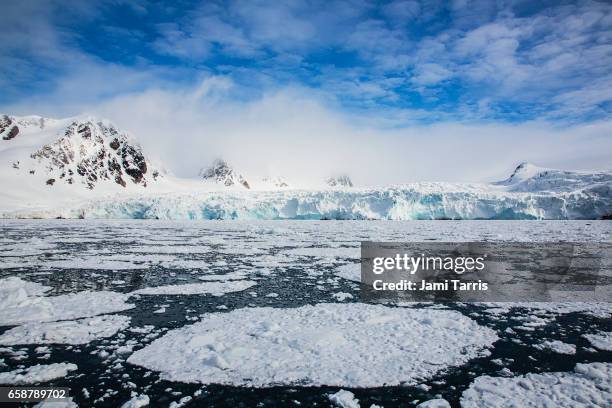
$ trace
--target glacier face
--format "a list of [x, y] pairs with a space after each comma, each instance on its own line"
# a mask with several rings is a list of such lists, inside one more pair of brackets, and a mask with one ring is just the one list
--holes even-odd
[[92, 201], [61, 216], [82, 218], [185, 219], [326, 219], [351, 220], [378, 219], [393, 220], [456, 219], [599, 219], [612, 213], [612, 190], [609, 184], [594, 190], [554, 193], [517, 193], [504, 191], [468, 189], [464, 191], [448, 191], [410, 186], [368, 190], [277, 191], [240, 193], [222, 192], [211, 192], [204, 194], [168, 194]]

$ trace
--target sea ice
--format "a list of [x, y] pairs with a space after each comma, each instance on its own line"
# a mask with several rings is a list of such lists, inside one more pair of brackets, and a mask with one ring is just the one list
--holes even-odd
[[608, 351], [612, 351], [612, 332], [603, 332], [596, 334], [587, 334], [582, 336], [587, 339], [595, 348], [602, 350]]
[[34, 408], [78, 408], [78, 405], [74, 402], [73, 402], [72, 398], [69, 398], [65, 400], [46, 400], [39, 403], [34, 406]]
[[429, 400], [419, 404], [416, 408], [451, 408], [450, 404], [446, 400], [438, 398], [439, 399], [435, 399]]
[[244, 280], [240, 280], [236, 281], [216, 282], [208, 282], [177, 285], [169, 285], [154, 287], [150, 287], [137, 290], [131, 293], [133, 295], [184, 295], [203, 294], [222, 295], [228, 293], [242, 291], [256, 285], [256, 281]]
[[576, 346], [572, 344], [565, 343], [557, 340], [551, 341], [546, 341], [542, 343], [535, 346], [535, 348], [542, 350], [543, 349], [547, 349], [555, 352], [561, 354], [566, 354], [571, 355], [576, 354]]
[[337, 392], [333, 394], [329, 395], [329, 398], [332, 403], [341, 408], [360, 408], [359, 402], [352, 392], [342, 389]]
[[53, 363], [55, 364], [43, 365], [37, 365], [23, 369], [19, 369], [8, 372], [0, 372], [0, 384], [10, 384], [14, 385], [33, 384], [41, 383], [64, 377], [71, 371], [75, 371], [78, 367], [74, 364], [68, 363]]
[[109, 337], [129, 326], [130, 318], [126, 316], [114, 315], [106, 315], [72, 321], [66, 321], [39, 323], [28, 323], [11, 329], [0, 335], [0, 345], [31, 344], [86, 344], [96, 339]]
[[449, 366], [457, 366], [486, 353], [486, 348], [498, 339], [495, 332], [454, 311], [440, 310], [418, 310], [354, 303], [350, 304], [322, 304], [286, 309], [264, 307], [241, 309], [226, 313], [203, 314], [201, 322], [174, 330], [129, 357], [128, 362], [161, 372], [164, 379], [176, 381], [264, 387], [281, 384], [322, 385], [353, 387], [372, 387], [405, 383], [414, 384]]
[[132, 398], [128, 401], [121, 405], [121, 408], [139, 408], [143, 407], [148, 406], [150, 402], [150, 398], [147, 395], [143, 394], [141, 395], [137, 395]]
[[73, 319], [132, 309], [134, 305], [126, 303], [127, 296], [123, 294], [109, 291], [87, 291], [49, 297], [40, 296], [43, 291], [44, 286], [16, 278], [0, 279], [1, 294], [8, 292], [8, 296], [2, 299], [0, 310], [0, 325], [14, 325], [32, 322], [40, 322]]
[[482, 408], [507, 406], [526, 407], [551, 407], [566, 408], [607, 407], [612, 406], [612, 390], [610, 386], [610, 378], [612, 378], [612, 363], [592, 363], [588, 364], [577, 364], [573, 372], [558, 372], [538, 374], [528, 374], [521, 376], [509, 378], [484, 376], [478, 377], [462, 395], [461, 400], [461, 406], [465, 408]]

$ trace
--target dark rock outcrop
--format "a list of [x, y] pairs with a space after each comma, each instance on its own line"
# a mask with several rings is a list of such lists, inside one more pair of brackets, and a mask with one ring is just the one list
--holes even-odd
[[346, 175], [341, 175], [339, 176], [331, 177], [326, 180], [326, 184], [331, 187], [353, 187], [353, 184], [350, 178]]
[[19, 133], [19, 127], [13, 121], [9, 116], [5, 115], [0, 119], [0, 132], [3, 140], [10, 140], [16, 137]]

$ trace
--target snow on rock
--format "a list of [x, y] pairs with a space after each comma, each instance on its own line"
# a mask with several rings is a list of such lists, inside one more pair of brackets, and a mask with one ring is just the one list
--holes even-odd
[[602, 350], [608, 351], [612, 351], [612, 332], [602, 332], [598, 334], [586, 334], [582, 336], [587, 339], [595, 348]]
[[127, 328], [130, 322], [130, 318], [126, 316], [114, 315], [106, 315], [72, 321], [67, 321], [40, 323], [28, 323], [11, 329], [0, 335], [0, 345], [33, 344], [86, 344], [96, 339], [110, 337], [119, 331]]
[[418, 404], [416, 408], [451, 408], [449, 402], [443, 399], [432, 399], [419, 404]]
[[229, 187], [235, 186], [250, 189], [250, 186], [247, 180], [240, 174], [235, 171], [228, 163], [221, 159], [216, 159], [209, 167], [200, 171], [200, 177], [207, 181], [209, 181]]
[[[41, 285], [15, 278], [0, 279], [0, 294], [10, 293], [5, 298], [0, 300], [0, 325], [14, 325], [32, 322], [46, 322], [50, 321], [74, 319], [121, 311], [133, 308], [134, 305], [126, 303], [128, 296], [120, 293], [107, 291], [87, 291], [47, 297], [39, 296], [43, 290], [49, 289]], [[15, 295], [9, 295], [14, 290]]]
[[530, 163], [524, 162], [519, 164], [509, 178], [493, 184], [508, 186], [509, 191], [518, 192], [531, 192], [544, 191], [567, 192], [582, 189], [600, 184], [609, 186], [612, 181], [612, 172], [589, 172], [571, 171], [542, 168]]
[[303, 386], [322, 385], [349, 387], [373, 387], [405, 383], [414, 384], [447, 367], [460, 365], [475, 357], [487, 354], [487, 349], [497, 338], [495, 332], [456, 312], [443, 310], [417, 310], [354, 303], [350, 304], [321, 304], [289, 309], [281, 309], [265, 307], [241, 309], [226, 313], [203, 314], [201, 322], [174, 330], [129, 357], [128, 362], [161, 372], [162, 379], [177, 381], [263, 387], [278, 385], [298, 384]]
[[148, 182], [157, 180], [161, 175], [145, 157], [139, 145], [127, 134], [120, 131], [111, 123], [90, 117], [80, 117], [63, 120], [52, 120], [36, 117], [29, 119], [9, 116], [5, 115], [0, 122], [0, 132], [3, 136], [0, 142], [0, 162], [11, 163], [13, 168], [26, 175], [30, 183], [39, 182], [42, 174], [46, 185], [52, 186], [60, 183], [81, 185], [93, 190], [101, 182], [115, 183], [123, 187], [131, 184], [146, 186]]
[[566, 354], [571, 355], [576, 354], [576, 345], [566, 343], [556, 340], [552, 341], [546, 341], [542, 343], [535, 346], [535, 348], [542, 350], [547, 349], [555, 352], [561, 354]]
[[77, 370], [78, 367], [74, 364], [68, 363], [53, 363], [55, 364], [43, 365], [37, 365], [23, 369], [19, 369], [8, 372], [0, 372], [0, 384], [12, 384], [17, 385], [42, 383], [67, 376], [70, 371]]
[[342, 389], [337, 392], [333, 394], [329, 395], [329, 399], [332, 403], [341, 408], [360, 408], [359, 402], [352, 392]]
[[248, 280], [241, 280], [233, 281], [229, 280], [224, 282], [208, 282], [177, 285], [169, 285], [154, 287], [150, 287], [137, 290], [131, 293], [133, 295], [182, 295], [205, 294], [210, 294], [218, 296], [227, 293], [242, 291], [256, 285], [256, 282]]
[[143, 394], [141, 395], [137, 395], [132, 398], [128, 401], [121, 405], [121, 408], [139, 408], [143, 407], [148, 406], [150, 402], [150, 398], [147, 395]]
[[338, 176], [329, 177], [325, 182], [330, 187], [353, 187], [353, 184], [351, 179], [346, 175], [340, 175]]
[[[577, 364], [573, 372], [558, 372], [538, 374], [528, 374], [521, 376], [508, 378], [484, 376], [478, 377], [462, 395], [461, 400], [461, 406], [465, 408], [480, 408], [509, 406], [510, 402], [512, 406], [557, 407], [561, 408], [600, 407], [612, 406], [612, 390], [610, 386], [610, 378], [612, 378], [612, 363], [592, 363], [588, 364]], [[507, 398], [512, 395], [511, 401]]]

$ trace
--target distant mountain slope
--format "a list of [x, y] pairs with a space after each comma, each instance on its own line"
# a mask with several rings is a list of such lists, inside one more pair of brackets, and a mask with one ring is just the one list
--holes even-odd
[[94, 189], [100, 184], [113, 183], [124, 188], [133, 185], [146, 187], [147, 183], [156, 181], [162, 174], [151, 165], [144, 155], [140, 146], [124, 132], [120, 132], [115, 126], [107, 122], [88, 117], [63, 120], [56, 120], [39, 117], [17, 117], [4, 115], [0, 121], [0, 160], [3, 165], [9, 164], [16, 178], [20, 177], [29, 183], [40, 183], [41, 179], [47, 185], [52, 186], [59, 182]]
[[340, 175], [338, 176], [330, 177], [326, 180], [326, 184], [331, 187], [352, 187], [354, 186], [352, 181], [349, 176], [345, 175]]
[[199, 174], [204, 180], [216, 183], [228, 187], [239, 186], [250, 190], [250, 184], [245, 178], [245, 177], [235, 171], [227, 162], [222, 159], [216, 159], [209, 167], [201, 170]]
[[600, 183], [612, 183], [612, 172], [586, 172], [559, 170], [543, 168], [527, 162], [523, 162], [517, 166], [508, 179], [493, 184], [506, 187], [508, 191], [519, 192], [535, 192], [539, 191], [562, 192], [567, 192], [581, 189], [597, 187]]

